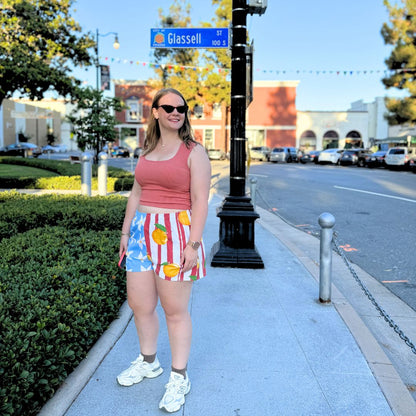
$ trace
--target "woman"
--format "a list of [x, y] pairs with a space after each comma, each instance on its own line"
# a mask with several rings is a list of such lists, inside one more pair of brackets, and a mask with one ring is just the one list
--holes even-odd
[[130, 366], [117, 377], [118, 383], [124, 386], [130, 386], [144, 379], [158, 377], [163, 371], [156, 355], [159, 324], [156, 308], [159, 298], [165, 314], [172, 356], [172, 367], [166, 391], [158, 407], [172, 413], [178, 411], [185, 402], [185, 395], [190, 391], [190, 383], [187, 372], [187, 364], [191, 345], [192, 325], [188, 307], [193, 281], [205, 276], [205, 254], [202, 237], [207, 215], [211, 172], [210, 162], [203, 147], [193, 140], [186, 101], [180, 92], [168, 87], [156, 93], [152, 105], [152, 111], [143, 152], [136, 167], [134, 184], [127, 204], [120, 243], [120, 257], [126, 250], [127, 290], [128, 302], [133, 311], [140, 347], [140, 355]]

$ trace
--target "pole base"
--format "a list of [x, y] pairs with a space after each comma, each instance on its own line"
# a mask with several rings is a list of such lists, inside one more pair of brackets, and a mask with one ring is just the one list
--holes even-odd
[[211, 252], [212, 256], [211, 265], [213, 267], [228, 267], [252, 269], [259, 269], [264, 268], [264, 264], [259, 254], [255, 248], [251, 249], [238, 249], [227, 247], [218, 241], [213, 247]]
[[216, 214], [220, 219], [220, 240], [213, 246], [212, 253], [211, 267], [224, 267], [251, 268], [255, 269], [264, 268], [264, 264], [260, 256], [255, 247], [254, 240], [254, 221], [260, 217], [254, 210], [249, 198], [244, 196], [240, 197], [228, 196], [224, 201], [220, 211]]

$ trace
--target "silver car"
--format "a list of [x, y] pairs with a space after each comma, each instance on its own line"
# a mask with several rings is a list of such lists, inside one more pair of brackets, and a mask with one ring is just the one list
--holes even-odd
[[255, 146], [257, 147], [252, 147], [250, 150], [250, 156], [252, 160], [269, 161], [270, 153], [270, 148], [266, 146]]
[[409, 147], [393, 147], [388, 150], [385, 157], [385, 165], [393, 167], [408, 167], [410, 160], [416, 158], [416, 148]]
[[298, 152], [296, 148], [292, 147], [276, 147], [271, 150], [269, 161], [276, 163], [279, 162], [284, 162], [289, 163], [298, 161]]

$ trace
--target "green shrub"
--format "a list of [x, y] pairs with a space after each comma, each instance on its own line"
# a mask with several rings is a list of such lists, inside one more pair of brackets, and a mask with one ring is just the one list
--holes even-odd
[[90, 197], [78, 195], [59, 195], [55, 194], [39, 196], [21, 194], [15, 191], [0, 193], [0, 239], [10, 237], [17, 233], [21, 233], [40, 226], [61, 226], [69, 229], [82, 227], [88, 230], [98, 231], [107, 230], [121, 230], [127, 198], [115, 195], [104, 197]]
[[126, 199], [121, 197], [41, 196], [20, 195], [16, 192], [0, 192], [0, 231], [3, 235], [0, 244], [0, 324], [0, 415], [35, 415], [61, 384], [86, 355], [88, 351], [108, 326], [117, 316], [119, 309], [125, 298], [125, 284], [122, 271], [117, 268], [118, 246]]
[[[61, 177], [45, 178], [30, 178], [0, 177], [0, 188], [9, 189], [48, 189], [71, 190], [81, 190], [81, 164], [72, 164], [68, 161], [64, 161], [11, 157], [0, 157], [0, 163], [7, 164], [15, 164], [40, 168], [58, 173]], [[134, 177], [131, 173], [119, 168], [108, 166], [107, 192], [131, 191], [133, 183]], [[92, 190], [98, 190], [97, 177], [97, 165], [92, 165]]]

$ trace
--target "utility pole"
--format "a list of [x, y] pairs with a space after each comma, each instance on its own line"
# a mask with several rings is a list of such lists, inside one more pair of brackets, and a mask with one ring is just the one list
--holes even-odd
[[246, 91], [247, 86], [246, 63], [247, 32], [246, 27], [247, 13], [255, 13], [262, 14], [267, 6], [267, 0], [245, 0], [232, 0], [232, 47], [231, 80], [231, 138], [230, 161], [230, 194], [225, 198], [217, 215], [220, 219], [219, 241], [214, 245], [211, 266], [217, 267], [264, 268], [264, 264], [255, 246], [255, 221], [259, 217], [245, 191], [246, 185], [246, 146], [247, 142], [245, 129], [246, 123], [245, 115], [246, 111]]

